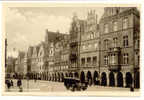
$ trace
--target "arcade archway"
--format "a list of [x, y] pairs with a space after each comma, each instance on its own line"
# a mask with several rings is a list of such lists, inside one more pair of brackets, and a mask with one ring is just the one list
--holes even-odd
[[61, 73], [58, 73], [58, 77], [57, 81], [60, 82], [60, 77], [61, 79], [60, 74]]
[[114, 73], [112, 72], [110, 72], [109, 77], [109, 86], [115, 86], [115, 80]]
[[104, 71], [101, 75], [101, 84], [102, 86], [106, 86], [107, 84], [107, 77], [105, 72]]
[[82, 83], [86, 82], [85, 81], [85, 75], [83, 71], [82, 71], [80, 75], [81, 84]]
[[89, 85], [92, 85], [92, 76], [90, 71], [88, 71], [87, 74], [87, 80]]
[[135, 75], [134, 78], [135, 76], [134, 83], [135, 83], [134, 86], [136, 88], [140, 88], [140, 74], [138, 70], [136, 73], [135, 71]]
[[75, 72], [74, 75], [74, 77], [78, 78], [79, 76], [78, 72]]
[[120, 72], [118, 72], [117, 77], [117, 86], [119, 87], [123, 87], [123, 74]]
[[61, 81], [64, 82], [64, 74], [62, 72], [61, 77]]
[[98, 72], [96, 70], [94, 73], [93, 79], [94, 85], [99, 85], [98, 76], [99, 78]]
[[133, 82], [132, 76], [130, 72], [127, 72], [126, 75], [126, 87], [130, 87], [132, 84], [132, 80]]
[[73, 73], [71, 71], [69, 74], [69, 77], [73, 77]]
[[65, 76], [68, 77], [69, 76], [68, 73], [65, 73]]

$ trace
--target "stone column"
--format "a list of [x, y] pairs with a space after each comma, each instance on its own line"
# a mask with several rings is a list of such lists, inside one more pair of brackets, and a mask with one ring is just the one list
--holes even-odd
[[126, 73], [122, 73], [123, 75], [123, 87], [127, 86], [126, 85]]
[[109, 78], [109, 74], [110, 73], [106, 72], [107, 82], [107, 86], [111, 85], [108, 83], [110, 82]]

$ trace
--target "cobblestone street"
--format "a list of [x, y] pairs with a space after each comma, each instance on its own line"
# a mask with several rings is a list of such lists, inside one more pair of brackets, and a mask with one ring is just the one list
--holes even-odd
[[[63, 83], [57, 82], [46, 81], [38, 80], [36, 82], [33, 80], [26, 81], [28, 80], [22, 80], [23, 93], [24, 92], [62, 92], [69, 91], [71, 90], [67, 90], [64, 85]], [[90, 86], [89, 86], [86, 91], [93, 91], [91, 92], [96, 91], [100, 91], [98, 92], [107, 91], [111, 91], [116, 92], [121, 91], [126, 92], [124, 91], [130, 92], [130, 89], [128, 88], [124, 88], [112, 87], [96, 86], [92, 86], [94, 85]], [[17, 80], [13, 80], [14, 84], [15, 85], [8, 90], [6, 86], [6, 91], [9, 92], [19, 92], [19, 88], [17, 86]], [[140, 90], [136, 89], [135, 88], [135, 92], [137, 92]]]

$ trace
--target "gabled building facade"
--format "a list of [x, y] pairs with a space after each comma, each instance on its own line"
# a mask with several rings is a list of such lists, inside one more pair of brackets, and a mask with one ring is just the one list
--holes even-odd
[[88, 12], [87, 19], [85, 21], [84, 31], [81, 35], [81, 39], [80, 52], [80, 63], [81, 71], [80, 75], [81, 80], [86, 80], [90, 83], [88, 84], [92, 84], [94, 80], [95, 85], [96, 84], [98, 84], [98, 75], [100, 71], [99, 55], [100, 43], [99, 30], [98, 26], [97, 17], [95, 10], [92, 10]]

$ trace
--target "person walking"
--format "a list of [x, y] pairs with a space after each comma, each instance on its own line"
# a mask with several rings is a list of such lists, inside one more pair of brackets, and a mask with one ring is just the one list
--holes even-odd
[[8, 91], [10, 90], [11, 84], [9, 80], [6, 80], [6, 83]]
[[21, 79], [18, 79], [17, 84], [17, 85], [19, 88], [19, 92], [22, 92], [23, 91], [22, 87], [22, 83]]
[[13, 86], [13, 81], [11, 79], [11, 86]]

